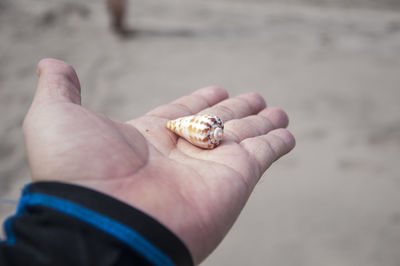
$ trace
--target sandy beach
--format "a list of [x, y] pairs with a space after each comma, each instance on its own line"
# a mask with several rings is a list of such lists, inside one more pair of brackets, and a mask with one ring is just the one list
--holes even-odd
[[253, 90], [263, 95], [270, 106], [278, 106], [286, 110], [290, 118], [290, 128], [297, 140], [297, 146], [293, 152], [272, 166], [263, 177], [231, 231], [221, 244], [202, 265], [337, 266], [396, 266], [400, 265], [400, 56], [400, 1], [345, 0], [325, 1], [321, 0], [283, 1], [238, 0], [192, 1], [169, 0], [153, 1], [130, 1], [127, 21], [133, 32], [124, 39], [111, 32], [104, 1], [1, 0], [0, 6], [0, 200], [0, 222], [12, 214], [21, 189], [30, 179], [23, 143], [21, 125], [32, 99], [36, 85], [36, 64], [41, 58], [52, 57], [64, 60], [75, 67], [81, 82], [84, 106], [116, 120], [124, 121], [141, 115], [153, 108], [211, 83], [227, 88], [231, 96]]

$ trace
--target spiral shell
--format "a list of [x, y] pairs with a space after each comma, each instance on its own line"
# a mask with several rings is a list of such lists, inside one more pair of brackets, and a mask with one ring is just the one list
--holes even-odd
[[216, 147], [219, 143], [223, 136], [223, 127], [224, 129], [223, 121], [219, 117], [211, 115], [194, 115], [176, 119], [168, 121], [166, 127], [173, 132], [184, 138], [191, 143], [196, 146], [206, 149], [212, 149]]

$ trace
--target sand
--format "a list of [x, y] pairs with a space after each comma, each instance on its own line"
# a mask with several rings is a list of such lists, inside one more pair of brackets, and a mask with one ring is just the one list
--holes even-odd
[[[123, 121], [139, 116], [154, 107], [209, 84], [217, 84], [228, 89], [231, 95], [253, 90], [262, 93], [269, 105], [283, 107], [290, 116], [290, 128], [297, 140], [297, 147], [292, 153], [271, 167], [260, 182], [231, 232], [217, 249], [202, 265], [343, 266], [400, 265], [400, 103], [400, 1], [345, 0], [273, 1], [242, 0], [186, 1], [130, 1], [128, 23], [136, 29], [135, 33], [124, 40], [110, 32], [104, 2], [98, 1], [1, 0], [0, 8], [0, 199], [17, 200], [22, 186], [30, 180], [22, 139], [21, 126], [36, 87], [35, 65], [42, 57], [55, 57], [66, 61], [74, 66], [80, 78], [83, 90], [83, 105], [115, 119]], [[16, 205], [2, 202], [0, 206], [0, 221], [11, 215]]]

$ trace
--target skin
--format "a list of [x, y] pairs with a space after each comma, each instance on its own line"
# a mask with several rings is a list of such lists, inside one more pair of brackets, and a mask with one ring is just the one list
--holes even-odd
[[[266, 107], [265, 100], [257, 93], [247, 93], [230, 99], [226, 90], [213, 86], [203, 88], [165, 105], [160, 106], [141, 117], [125, 122], [115, 121], [81, 106], [80, 86], [77, 75], [71, 66], [61, 61], [53, 59], [42, 59], [37, 66], [39, 79], [36, 94], [24, 121], [23, 128], [26, 150], [33, 181], [57, 181], [81, 185], [107, 194], [143, 211], [156, 219], [177, 235], [189, 249], [195, 264], [199, 263], [215, 249], [235, 221], [261, 176], [271, 164], [295, 147], [295, 141], [291, 133], [285, 128], [288, 124], [288, 118], [284, 111], [275, 107]], [[197, 113], [218, 115], [225, 123], [225, 134], [220, 146], [212, 150], [203, 150], [194, 146], [166, 129], [167, 120]]]

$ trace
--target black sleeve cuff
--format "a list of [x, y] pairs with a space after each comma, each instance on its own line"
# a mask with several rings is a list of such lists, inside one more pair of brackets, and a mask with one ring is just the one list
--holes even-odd
[[[144, 213], [118, 200], [96, 191], [75, 185], [53, 182], [37, 182], [25, 187], [16, 214], [7, 221], [5, 226], [7, 237], [6, 243], [9, 249], [15, 244], [19, 248], [26, 246], [24, 254], [30, 254], [39, 260], [59, 261], [57, 258], [47, 258], [46, 251], [36, 250], [42, 247], [46, 249], [46, 243], [55, 243], [52, 247], [48, 249], [48, 253], [52, 253], [56, 256], [76, 256], [70, 262], [77, 263], [73, 265], [114, 265], [193, 265], [189, 251], [181, 241], [170, 231], [160, 223]], [[35, 231], [44, 227], [48, 234], [36, 235]], [[39, 241], [35, 247], [29, 246], [28, 239], [33, 238], [35, 242]], [[57, 253], [59, 249], [64, 249], [64, 253]], [[31, 225], [33, 231], [28, 230]]]

